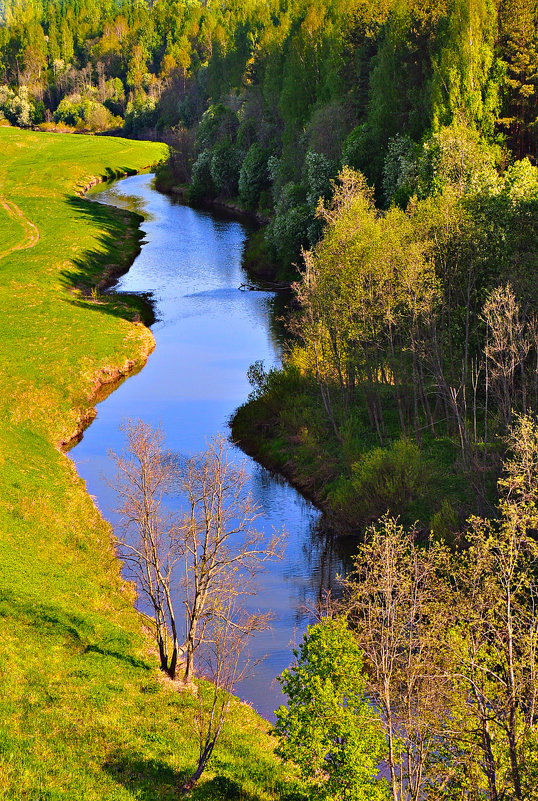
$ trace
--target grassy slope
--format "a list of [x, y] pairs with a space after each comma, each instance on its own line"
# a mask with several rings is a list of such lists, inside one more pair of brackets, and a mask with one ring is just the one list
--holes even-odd
[[[78, 200], [72, 190], [111, 168], [136, 171], [162, 158], [164, 150], [159, 145], [115, 139], [37, 134], [0, 127], [0, 195], [40, 229], [36, 246], [0, 257], [0, 649], [0, 799], [173, 799], [178, 772], [191, 770], [196, 749], [189, 722], [193, 700], [161, 679], [134, 607], [132, 589], [122, 581], [111, 545], [110, 530], [97, 513], [70, 461], [57, 449], [57, 443], [67, 438], [89, 406], [97, 379], [144, 357], [151, 346], [149, 331], [131, 321], [132, 309], [84, 296], [74, 288], [78, 284], [94, 285], [109, 260], [131, 257], [139, 244], [132, 217]], [[241, 798], [272, 798], [280, 795], [279, 778], [265, 725], [238, 705], [212, 769], [238, 779]], [[29, 224], [12, 219], [0, 205], [0, 254], [24, 242]], [[216, 799], [218, 782], [209, 776], [194, 797]]]

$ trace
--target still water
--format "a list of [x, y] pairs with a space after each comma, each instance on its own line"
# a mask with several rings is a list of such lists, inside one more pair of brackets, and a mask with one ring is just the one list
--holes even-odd
[[[152, 188], [152, 175], [131, 176], [91, 195], [94, 201], [135, 209], [144, 216], [142, 251], [127, 274], [118, 281], [115, 292], [150, 293], [156, 319], [152, 329], [157, 345], [144, 369], [124, 382], [98, 408], [98, 416], [70, 454], [104, 516], [113, 523], [115, 499], [107, 481], [115, 472], [107, 451], [121, 451], [124, 443], [119, 427], [126, 418], [143, 420], [164, 430], [167, 447], [185, 456], [201, 451], [211, 437], [220, 432], [229, 433], [227, 422], [234, 409], [246, 399], [250, 389], [245, 375], [251, 362], [262, 360], [267, 368], [279, 362], [281, 345], [273, 292], [244, 290], [248, 278], [241, 266], [243, 247], [248, 231], [243, 224], [176, 203]], [[248, 602], [256, 610], [273, 612], [274, 618], [271, 630], [258, 636], [251, 646], [252, 655], [265, 658], [238, 688], [237, 693], [267, 719], [273, 719], [273, 711], [283, 700], [275, 678], [290, 662], [292, 645], [299, 641], [322, 592], [334, 584], [336, 574], [343, 572], [343, 559], [330, 538], [323, 533], [318, 511], [289, 485], [234, 448], [234, 458], [245, 463], [250, 491], [263, 512], [256, 524], [267, 532], [284, 527], [288, 533], [284, 560], [270, 565], [258, 580], [258, 591]]]

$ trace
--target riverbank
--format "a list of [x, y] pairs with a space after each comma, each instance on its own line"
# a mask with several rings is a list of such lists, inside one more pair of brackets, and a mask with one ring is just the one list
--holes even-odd
[[[0, 535], [1, 541], [0, 632], [2, 651], [0, 676], [0, 798], [94, 799], [175, 798], [178, 778], [195, 766], [197, 742], [188, 721], [195, 712], [195, 698], [180, 694], [160, 675], [150, 639], [134, 606], [133, 587], [122, 579], [108, 524], [102, 518], [70, 461], [59, 449], [88, 418], [99, 391], [144, 362], [153, 342], [130, 300], [102, 294], [100, 282], [107, 268], [109, 277], [136, 252], [140, 242], [133, 216], [129, 232], [125, 213], [81, 199], [75, 192], [111, 169], [136, 172], [165, 156], [164, 146], [126, 140], [38, 133], [0, 128], [0, 195], [16, 207], [40, 234], [30, 248], [16, 249], [27, 242], [27, 226], [0, 208], [1, 301], [0, 334]], [[259, 799], [282, 797], [282, 782], [265, 723], [236, 704], [213, 770], [192, 796], [200, 799], [218, 797], [219, 775], [238, 791]]]
[[370, 426], [364, 404], [358, 402], [341, 434], [342, 440], [337, 439], [326, 416], [316, 383], [293, 366], [262, 374], [248, 401], [238, 408], [231, 420], [232, 439], [248, 454], [265, 467], [281, 475], [322, 511], [330, 528], [338, 535], [360, 535], [368, 524], [376, 520], [389, 510], [409, 526], [415, 523], [425, 532], [430, 530], [447, 541], [451, 541], [455, 532], [468, 516], [475, 511], [472, 493], [459, 464], [457, 444], [447, 437], [433, 437], [424, 432], [420, 449], [413, 440], [399, 438], [395, 408], [393, 421], [387, 416], [387, 441], [383, 448]]

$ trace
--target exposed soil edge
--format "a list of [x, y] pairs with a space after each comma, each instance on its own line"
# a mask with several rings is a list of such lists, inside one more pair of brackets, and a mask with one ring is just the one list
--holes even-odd
[[[122, 366], [102, 367], [94, 375], [94, 379], [87, 400], [88, 406], [79, 416], [75, 429], [58, 443], [57, 447], [64, 453], [81, 441], [84, 432], [94, 420], [97, 414], [96, 405], [107, 397], [128, 377], [136, 373], [144, 367], [155, 346], [155, 341], [150, 329], [140, 322], [134, 322], [132, 326], [141, 326], [145, 329], [143, 338], [139, 343], [140, 349], [136, 359], [127, 359]], [[143, 217], [135, 212], [125, 212], [137, 220], [138, 234], [138, 244], [134, 250], [130, 261], [107, 270], [99, 284], [99, 290], [108, 288], [114, 284], [117, 279], [128, 272], [141, 250], [141, 241], [143, 237], [140, 227]], [[106, 176], [93, 177], [85, 186], [75, 186], [75, 194], [91, 202], [85, 196], [90, 189], [111, 179]], [[142, 169], [137, 173], [118, 172], [112, 180], [117, 180], [132, 174], [142, 174], [146, 170], [151, 170], [149, 166]]]
[[81, 441], [84, 432], [94, 420], [97, 414], [96, 405], [110, 395], [124, 380], [140, 371], [145, 365], [156, 345], [151, 330], [146, 329], [147, 333], [137, 359], [127, 359], [122, 366], [118, 366], [102, 368], [95, 374], [95, 378], [88, 396], [88, 408], [81, 412], [74, 430], [58, 443], [58, 448], [65, 453]]

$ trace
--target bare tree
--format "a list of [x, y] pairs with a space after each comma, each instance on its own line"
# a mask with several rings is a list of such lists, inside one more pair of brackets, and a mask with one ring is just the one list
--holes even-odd
[[160, 429], [155, 430], [141, 421], [127, 421], [121, 428], [127, 439], [127, 450], [120, 455], [111, 453], [117, 468], [115, 479], [111, 483], [119, 500], [120, 524], [116, 532], [116, 543], [119, 554], [130, 570], [142, 595], [146, 597], [154, 614], [152, 621], [159, 652], [161, 669], [174, 679], [179, 653], [177, 629], [171, 590], [172, 575], [178, 556], [172, 546], [173, 525], [163, 511], [163, 496], [172, 488], [174, 477], [174, 464], [170, 456], [163, 448], [163, 436]]
[[176, 552], [183, 554], [184, 564], [183, 586], [186, 620], [184, 681], [188, 682], [192, 678], [195, 652], [203, 638], [207, 622], [223, 618], [232, 601], [253, 591], [253, 580], [266, 560], [281, 557], [283, 534], [273, 536], [268, 543], [254, 524], [261, 510], [246, 490], [247, 477], [244, 467], [235, 465], [230, 459], [229, 446], [222, 434], [213, 439], [204, 453], [187, 461], [180, 474], [179, 487], [186, 494], [188, 508], [179, 521], [175, 543]]
[[[128, 566], [140, 591], [148, 600], [154, 616], [152, 621], [159, 650], [161, 667], [171, 678], [175, 678], [179, 659], [184, 657], [183, 680], [187, 683], [193, 679], [195, 653], [204, 639], [207, 626], [226, 621], [227, 610], [241, 608], [240, 598], [255, 591], [254, 579], [266, 560], [282, 556], [283, 534], [274, 534], [269, 541], [253, 526], [261, 511], [246, 489], [247, 475], [243, 466], [234, 464], [230, 458], [229, 446], [224, 436], [218, 436], [211, 441], [206, 451], [182, 462], [164, 449], [162, 432], [140, 421], [128, 421], [122, 428], [127, 438], [127, 449], [121, 456], [112, 453], [118, 471], [112, 485], [119, 498], [120, 527], [116, 539], [119, 554]], [[164, 495], [173, 492], [181, 493], [185, 500], [183, 511], [173, 515], [164, 508]], [[185, 613], [184, 636], [180, 642], [177, 608], [182, 601]]]
[[[486, 367], [489, 371], [491, 388], [497, 398], [504, 423], [508, 428], [512, 421], [512, 410], [517, 400], [517, 377], [518, 369], [523, 367], [531, 345], [528, 339], [519, 305], [511, 285], [507, 284], [493, 290], [484, 306], [483, 313], [488, 329], [488, 339], [486, 349]], [[523, 412], [525, 410], [525, 380], [523, 375], [521, 386]]]
[[405, 532], [395, 519], [386, 517], [367, 533], [367, 541], [357, 554], [355, 571], [346, 583], [350, 592], [349, 610], [356, 629], [356, 637], [368, 670], [369, 692], [380, 713], [387, 739], [387, 757], [392, 801], [418, 801], [423, 798], [428, 775], [427, 767], [432, 755], [438, 749], [442, 718], [447, 714], [446, 687], [437, 667], [439, 642], [436, 629], [435, 590], [437, 579], [437, 567], [447, 553], [439, 546], [426, 551], [415, 545], [415, 531]]
[[204, 638], [200, 648], [197, 652], [197, 672], [211, 682], [198, 687], [198, 708], [193, 722], [199, 745], [198, 763], [192, 775], [180, 788], [182, 793], [189, 793], [201, 776], [211, 756], [223, 728], [236, 687], [248, 674], [255, 665], [247, 650], [250, 639], [258, 632], [267, 628], [270, 618], [269, 614], [247, 614], [237, 602], [232, 593], [227, 593], [221, 601], [220, 614], [212, 618], [205, 627]]

